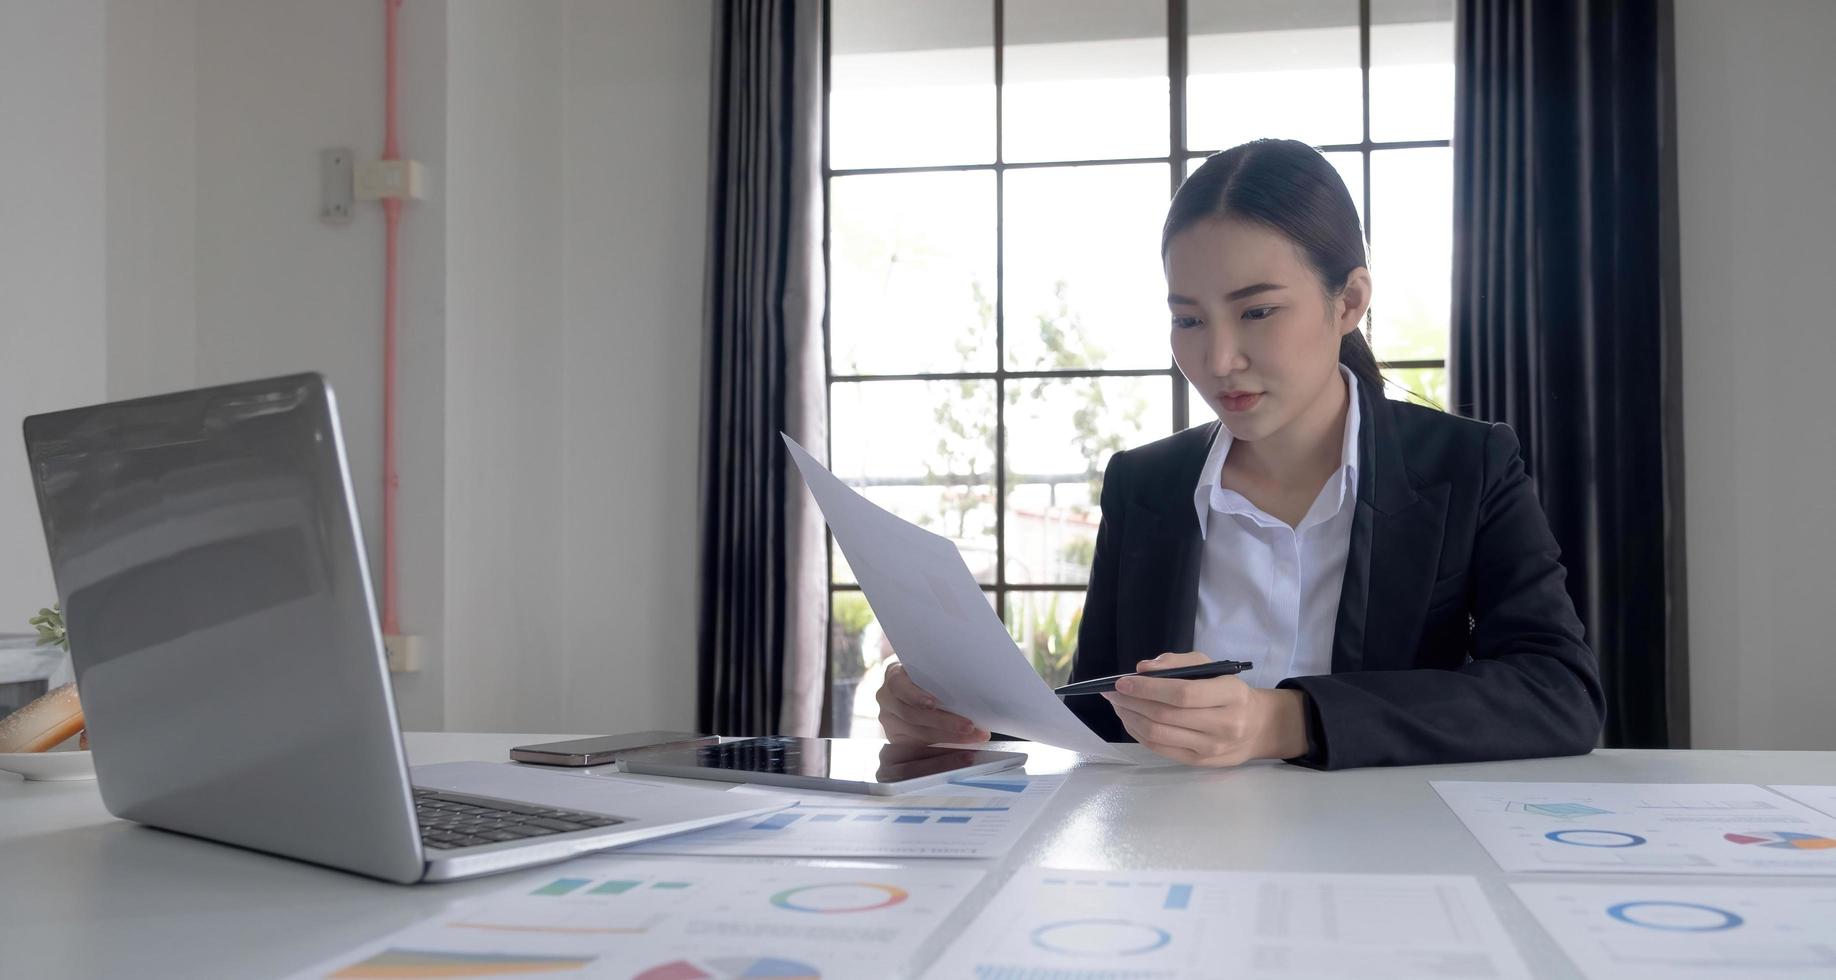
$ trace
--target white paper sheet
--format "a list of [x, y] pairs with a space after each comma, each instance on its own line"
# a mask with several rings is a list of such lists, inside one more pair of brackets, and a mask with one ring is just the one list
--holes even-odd
[[[947, 784], [896, 796], [877, 797], [837, 793], [799, 792], [800, 804], [762, 818], [745, 820], [626, 848], [627, 853], [772, 856], [938, 858], [993, 858], [1008, 853], [1067, 777], [998, 772], [952, 780]], [[740, 788], [733, 795], [750, 794], [750, 788]]]
[[1836, 819], [1753, 784], [1530, 783], [1433, 781], [1432, 786], [1506, 872], [1562, 871], [1636, 873], [1777, 875], [1836, 875]]
[[1513, 884], [1512, 889], [1582, 973], [1592, 980], [1669, 980], [1673, 978], [1833, 977], [1836, 967], [1836, 887], [1782, 887], [1766, 888], [1662, 884], [1653, 886], [1539, 882]]
[[922, 943], [974, 887], [984, 872], [959, 866], [915, 868], [818, 868], [765, 864], [640, 860], [591, 857], [556, 865], [499, 892], [456, 904], [449, 910], [295, 976], [321, 978], [558, 976], [658, 980], [721, 977], [887, 977], [906, 967]]
[[1520, 978], [1528, 975], [1474, 879], [1454, 876], [1243, 873], [1239, 872], [1085, 872], [1024, 868], [987, 904], [972, 926], [924, 975], [930, 978], [1016, 980], [1035, 978], [1281, 978], [1353, 976], [1363, 978]]
[[1827, 815], [1836, 817], [1836, 786], [1818, 785], [1774, 785], [1769, 788], [1792, 799], [1812, 807]]
[[1067, 748], [1111, 762], [1132, 762], [1089, 729], [1049, 688], [1022, 654], [990, 606], [952, 542], [898, 518], [846, 486], [787, 435], [785, 443], [907, 673], [945, 708], [995, 732]]

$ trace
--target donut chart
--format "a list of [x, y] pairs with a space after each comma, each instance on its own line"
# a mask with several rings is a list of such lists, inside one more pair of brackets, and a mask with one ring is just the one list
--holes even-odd
[[1034, 946], [1051, 952], [1075, 956], [1132, 956], [1150, 952], [1166, 946], [1171, 940], [1170, 933], [1159, 927], [1123, 919], [1109, 918], [1091, 918], [1052, 922], [1035, 928], [1029, 938]]
[[906, 890], [894, 885], [865, 882], [843, 882], [800, 886], [781, 891], [771, 896], [770, 903], [779, 908], [797, 912], [824, 914], [840, 914], [872, 911], [898, 905], [910, 896]]
[[1709, 905], [1691, 902], [1675, 901], [1643, 900], [1619, 903], [1608, 908], [1607, 914], [1617, 921], [1640, 928], [1662, 931], [1697, 933], [1718, 932], [1736, 928], [1744, 924], [1744, 919], [1734, 912]]
[[1596, 848], [1619, 848], [1634, 847], [1646, 844], [1648, 839], [1638, 835], [1620, 831], [1589, 829], [1564, 829], [1545, 833], [1544, 837], [1553, 842], [1566, 845]]

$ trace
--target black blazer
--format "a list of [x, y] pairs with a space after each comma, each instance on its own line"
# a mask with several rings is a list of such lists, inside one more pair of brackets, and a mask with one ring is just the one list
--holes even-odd
[[[1287, 679], [1279, 685], [1306, 693], [1310, 751], [1292, 762], [1319, 768], [1443, 763], [1582, 754], [1594, 747], [1603, 723], [1604, 699], [1596, 662], [1565, 587], [1559, 551], [1522, 463], [1516, 437], [1506, 425], [1478, 422], [1383, 398], [1362, 386], [1357, 500], [1332, 651], [1332, 674]], [[1192, 648], [1202, 543], [1192, 495], [1218, 425], [1213, 422], [1116, 455], [1109, 462], [1101, 495], [1102, 516], [1071, 680], [1133, 671], [1138, 661]], [[1085, 697], [1066, 701], [1092, 729], [1110, 741], [1132, 741], [1105, 699]]]

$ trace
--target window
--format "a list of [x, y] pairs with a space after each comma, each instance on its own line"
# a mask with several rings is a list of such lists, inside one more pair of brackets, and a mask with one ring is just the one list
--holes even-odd
[[[825, 31], [824, 177], [828, 290], [825, 325], [833, 472], [884, 507], [955, 542], [1011, 633], [1049, 683], [1068, 676], [1098, 524], [1101, 477], [1109, 455], [1211, 418], [1171, 362], [1157, 239], [1166, 204], [1179, 181], [1208, 154], [1262, 135], [1288, 136], [1316, 144], [1342, 173], [1366, 222], [1377, 292], [1367, 327], [1390, 381], [1413, 397], [1445, 405], [1451, 258], [1452, 0], [925, 0], [829, 0]], [[874, 698], [888, 649], [842, 555], [831, 545], [830, 730], [835, 736], [877, 734]]]

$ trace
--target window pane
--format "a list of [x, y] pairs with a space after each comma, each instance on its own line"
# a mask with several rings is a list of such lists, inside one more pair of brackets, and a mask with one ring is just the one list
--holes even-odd
[[1448, 411], [1452, 410], [1448, 376], [1446, 368], [1415, 368], [1411, 369], [1391, 369], [1383, 372], [1390, 383], [1390, 394], [1405, 394], [1408, 400], [1431, 407]]
[[[1365, 219], [1363, 193], [1364, 184], [1362, 154], [1356, 151], [1336, 151], [1323, 154], [1339, 174], [1345, 184], [1362, 223]], [[1208, 157], [1202, 155], [1188, 158], [1184, 176], [1189, 178]]]
[[993, 13], [991, 0], [927, 0], [923, 4], [898, 0], [833, 0], [830, 66], [830, 165], [836, 169], [992, 162], [994, 154]]
[[1454, 120], [1454, 0], [1371, 0], [1371, 128], [1373, 141], [1451, 139]]
[[1062, 686], [1069, 680], [1085, 598], [1082, 591], [1061, 592], [1011, 592], [1007, 594], [1007, 624], [1010, 634], [1050, 687]]
[[1344, 183], [1356, 209], [1361, 223], [1365, 222], [1364, 205], [1364, 182], [1362, 154], [1358, 152], [1334, 152], [1323, 154], [1339, 174]]
[[991, 171], [843, 176], [831, 179], [831, 357], [836, 375], [994, 370], [995, 224], [994, 179]]
[[1188, 144], [1213, 152], [1261, 137], [1293, 138], [1315, 145], [1357, 143], [1362, 139], [1362, 81], [1360, 65], [1358, 0], [1290, 0], [1286, 2], [1246, 4], [1239, 0], [1192, 0], [1189, 10]]
[[[883, 674], [881, 663], [890, 648], [864, 595], [857, 591], [836, 591], [832, 596], [830, 623], [831, 707], [830, 717], [834, 737], [852, 737], [857, 703], [871, 722], [878, 711], [873, 697]], [[858, 696], [861, 688], [872, 686], [863, 704]]]
[[1171, 359], [1159, 236], [1169, 198], [1167, 164], [1029, 169], [1009, 172], [1005, 179], [1005, 331], [1008, 369], [1165, 368]]
[[[994, 385], [992, 381], [886, 381], [838, 383], [831, 386], [831, 433], [834, 474], [873, 501], [902, 518], [952, 540], [979, 581], [993, 582], [995, 568]], [[838, 547], [834, 553], [834, 582], [855, 581]]]
[[1452, 267], [1452, 161], [1450, 148], [1373, 151], [1372, 161], [1372, 340], [1377, 356], [1382, 360], [1444, 359], [1448, 348]]
[[1007, 579], [1014, 583], [1083, 585], [1088, 578], [1100, 513], [1099, 503], [1103, 470], [1113, 452], [1149, 442], [1172, 432], [1171, 388], [1166, 377], [1144, 377], [1017, 380], [1007, 382]]
[[[835, 590], [832, 595], [830, 652], [831, 682], [830, 718], [833, 737], [884, 738], [884, 733], [879, 723], [877, 696], [895, 652], [862, 593], [852, 590]], [[984, 590], [983, 595], [991, 607], [995, 605], [993, 592]]]
[[1162, 0], [1007, 0], [1005, 11], [1002, 135], [1005, 161], [1014, 162], [1165, 156], [1169, 151], [1169, 91], [1167, 75], [1166, 3]]

